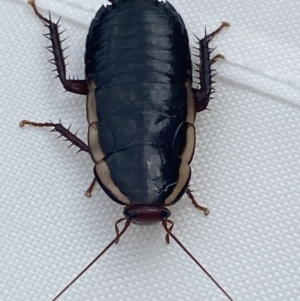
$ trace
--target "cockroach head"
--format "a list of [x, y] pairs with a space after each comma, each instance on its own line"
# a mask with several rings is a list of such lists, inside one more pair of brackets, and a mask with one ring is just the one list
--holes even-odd
[[168, 218], [171, 214], [171, 212], [166, 208], [162, 206], [156, 205], [130, 205], [125, 207], [123, 212], [124, 216], [132, 221], [132, 223], [140, 225], [151, 225], [159, 223]]

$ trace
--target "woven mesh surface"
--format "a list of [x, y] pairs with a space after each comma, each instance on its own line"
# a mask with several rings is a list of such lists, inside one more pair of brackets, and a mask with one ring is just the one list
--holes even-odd
[[[197, 115], [197, 147], [193, 164], [192, 188], [198, 201], [210, 208], [210, 215], [205, 217], [193, 207], [186, 198], [171, 208], [175, 224], [174, 233], [203, 264], [236, 301], [300, 301], [300, 295], [300, 93], [300, 1], [281, 1], [225, 0], [219, 1], [173, 0], [172, 3], [182, 15], [190, 34], [192, 46], [194, 39], [192, 33], [202, 37], [205, 24], [208, 31], [214, 30], [222, 21], [230, 21], [231, 27], [213, 40], [212, 46], [218, 46], [217, 51], [225, 55], [226, 59], [215, 64], [218, 71], [216, 96], [209, 106], [211, 110]], [[85, 97], [64, 93], [59, 81], [52, 78], [49, 54], [44, 48], [50, 44], [41, 34], [47, 32], [24, 0], [0, 0], [1, 55], [0, 66], [1, 123], [0, 148], [1, 175], [0, 186], [1, 209], [0, 246], [0, 301], [50, 301], [114, 236], [114, 222], [122, 216], [122, 207], [114, 203], [97, 186], [91, 199], [85, 198], [84, 193], [93, 177], [91, 160], [85, 153], [76, 154], [76, 148], [67, 149], [68, 143], [55, 140], [56, 135], [44, 129], [17, 127], [20, 119], [57, 122], [61, 116], [63, 124], [78, 130], [78, 136], [86, 141]], [[228, 300], [218, 289], [173, 241], [167, 246], [164, 241], [164, 230], [159, 225], [150, 227], [131, 227], [117, 246], [113, 248], [62, 296], [60, 300], [151, 301], [211, 301]], [[70, 46], [68, 74], [84, 77], [83, 59], [85, 38], [90, 21], [103, 1], [56, 1], [39, 0], [38, 4], [42, 12], [52, 11], [53, 20], [62, 15], [62, 28], [68, 28], [66, 46]]]

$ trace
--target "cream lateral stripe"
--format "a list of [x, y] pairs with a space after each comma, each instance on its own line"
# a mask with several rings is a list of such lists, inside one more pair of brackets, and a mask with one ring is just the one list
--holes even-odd
[[99, 139], [98, 122], [95, 122], [89, 125], [88, 134], [88, 144], [90, 148], [91, 152], [91, 156], [94, 162], [96, 163], [103, 159], [106, 155], [102, 149], [102, 148], [100, 144]]
[[86, 110], [88, 123], [91, 124], [91, 123], [99, 121], [97, 114], [97, 108], [95, 94], [95, 90], [93, 89], [94, 90], [90, 90], [87, 96], [86, 103]]
[[90, 81], [88, 81], [88, 86], [89, 90], [93, 90], [96, 89], [96, 85], [94, 81], [92, 80]]
[[107, 164], [104, 160], [102, 160], [96, 164], [95, 169], [96, 172], [99, 179], [105, 188], [109, 190], [115, 197], [117, 199], [124, 204], [129, 205], [130, 205], [130, 201], [129, 198], [124, 195], [115, 184], [111, 178], [111, 174], [109, 168]]
[[[191, 124], [194, 124], [196, 116], [195, 104], [194, 97], [192, 90], [192, 84], [190, 76], [186, 81], [185, 86], [187, 90], [187, 114], [186, 119], [185, 121]], [[192, 72], [189, 70], [186, 72], [189, 74]]]
[[176, 199], [186, 185], [190, 178], [191, 172], [191, 170], [189, 166], [186, 162], [182, 160], [179, 170], [179, 177], [177, 183], [170, 196], [166, 198], [165, 202], [164, 203], [166, 206], [169, 205], [176, 200]]
[[195, 148], [195, 138], [196, 140], [195, 128], [193, 124], [188, 124], [186, 135], [186, 141], [184, 149], [180, 157], [189, 164], [192, 160]]

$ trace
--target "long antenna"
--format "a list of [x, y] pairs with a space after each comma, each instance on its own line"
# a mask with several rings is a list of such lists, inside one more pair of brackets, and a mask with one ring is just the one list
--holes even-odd
[[53, 301], [57, 300], [69, 287], [85, 273], [101, 256], [114, 244], [118, 242], [120, 238], [125, 232], [129, 226], [131, 222], [132, 221], [126, 218], [121, 218], [115, 223], [117, 229], [117, 224], [123, 221], [124, 220], [126, 220], [124, 227], [120, 232], [117, 232], [117, 234], [115, 238], [96, 256], [94, 260], [89, 263], [70, 283], [51, 301]]
[[168, 227], [167, 223], [169, 222], [172, 226], [174, 224], [171, 220], [167, 220], [167, 219], [162, 221], [162, 224], [165, 229], [167, 233], [167, 235], [170, 235], [176, 242], [189, 256], [203, 271], [215, 284], [226, 296], [229, 300], [234, 301], [229, 295], [218, 283], [210, 274], [197, 260], [187, 249], [178, 239], [171, 231]]

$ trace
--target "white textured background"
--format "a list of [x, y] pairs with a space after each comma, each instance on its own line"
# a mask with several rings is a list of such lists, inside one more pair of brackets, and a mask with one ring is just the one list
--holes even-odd
[[[192, 45], [194, 41], [192, 33], [202, 36], [205, 23], [209, 32], [214, 29], [224, 20], [231, 22], [231, 27], [220, 34], [212, 43], [227, 59], [215, 65], [220, 74], [216, 77], [218, 92], [209, 107], [213, 110], [198, 114], [196, 126], [198, 139], [196, 154], [192, 164], [193, 172], [192, 187], [199, 202], [209, 207], [211, 214], [206, 218], [192, 206], [185, 198], [172, 208], [172, 217], [176, 224], [173, 232], [205, 266], [236, 301], [300, 301], [300, 43], [300, 1], [284, 1], [224, 0], [220, 1], [172, 0], [173, 4], [183, 16], [189, 31]], [[0, 118], [1, 205], [0, 252], [0, 301], [50, 301], [114, 236], [114, 221], [122, 216], [122, 207], [111, 201], [97, 186], [91, 199], [86, 198], [83, 193], [93, 178], [91, 161], [85, 153], [75, 154], [76, 148], [67, 149], [68, 144], [55, 139], [56, 135], [44, 129], [18, 127], [19, 121], [24, 118], [39, 121], [57, 121], [60, 116], [66, 127], [72, 123], [79, 136], [86, 140], [85, 97], [64, 93], [59, 80], [53, 80], [52, 67], [47, 61], [52, 56], [44, 48], [50, 44], [42, 35], [46, 30], [24, 0], [0, 0], [0, 93], [1, 101]], [[62, 296], [60, 300], [165, 301], [228, 300], [173, 241], [168, 247], [164, 241], [164, 230], [158, 225], [147, 227], [132, 226], [123, 237], [119, 245], [114, 247]], [[62, 27], [68, 29], [69, 40], [64, 44], [70, 47], [68, 74], [84, 76], [83, 60], [85, 37], [91, 20], [104, 0], [79, 1], [39, 0], [38, 4], [42, 12], [50, 9], [55, 19], [62, 15]]]

